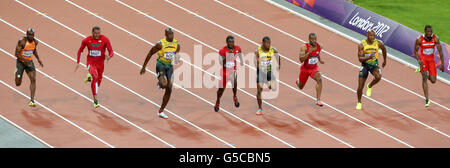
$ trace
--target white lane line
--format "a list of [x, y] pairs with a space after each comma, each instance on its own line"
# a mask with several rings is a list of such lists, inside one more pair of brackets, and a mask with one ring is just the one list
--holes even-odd
[[[232, 116], [249, 125], [255, 128], [281, 142], [286, 145], [290, 146], [290, 147], [294, 148], [294, 146], [267, 132], [244, 120], [226, 110], [222, 108], [221, 108], [223, 111]], [[136, 37], [138, 37], [138, 36], [126, 30], [107, 20], [102, 17], [100, 17], [94, 13], [70, 1], [67, 0], [65, 1], [83, 10], [108, 23], [109, 23], [114, 26]], [[183, 90], [206, 102], [212, 106], [214, 106], [214, 104], [201, 97], [174, 83], [175, 86], [182, 89]], [[133, 61], [127, 58], [128, 57], [121, 56], [121, 57], [130, 62], [134, 64], [139, 67], [141, 67], [142, 66]], [[192, 66], [194, 66], [187, 61], [185, 59], [184, 61]], [[155, 44], [153, 44], [145, 40], [146, 43], [153, 45]], [[204, 70], [198, 67], [196, 68], [198, 68], [203, 71]], [[211, 76], [213, 76], [213, 74], [209, 73]], [[74, 31], [76, 30], [70, 29], [68, 29]], [[154, 72], [150, 71], [151, 72], [156, 75]], [[142, 40], [144, 40], [145, 39], [139, 38]], [[228, 144], [231, 146], [232, 146], [232, 144]], [[145, 70], [149, 71], [148, 69]], [[65, 26], [66, 28], [68, 27], [66, 26]], [[215, 76], [215, 77], [219, 78], [216, 76]], [[203, 131], [206, 132], [208, 131]]]
[[[235, 148], [235, 146], [218, 137], [187, 120], [179, 116], [166, 108], [165, 111], [180, 119], [194, 127], [199, 130], [201, 130], [205, 133], [225, 144], [233, 148]], [[18, 2], [30, 9], [40, 14], [49, 19], [71, 31], [79, 35], [84, 38], [87, 37], [82, 34], [65, 25], [54, 19], [49, 17], [45, 14], [19, 1], [16, 2]], [[132, 93], [149, 102], [153, 104], [158, 107], [160, 107], [160, 105], [152, 101], [132, 90], [117, 82], [105, 75], [104, 77], [109, 80], [123, 88]], [[139, 67], [141, 67], [142, 66], [138, 64], [117, 52], [114, 53], [118, 55], [122, 58], [134, 64]], [[77, 61], [75, 59], [60, 51], [52, 47], [54, 50], [65, 56], [75, 62]], [[144, 129], [140, 129], [148, 134], [152, 134]], [[95, 17], [99, 17], [96, 14], [92, 13], [91, 14], [97, 16]], [[157, 74], [151, 71], [149, 72], [151, 72], [155, 75]], [[170, 145], [168, 146], [175, 147], [171, 145]], [[200, 98], [199, 96], [195, 95], [196, 96]], [[84, 64], [81, 65], [85, 66]], [[173, 85], [177, 86], [176, 84]]]
[[[203, 131], [205, 133], [217, 139], [227, 145], [233, 148], [235, 148], [235, 146], [221, 139], [205, 130], [190, 122], [180, 117], [174, 113], [166, 109], [165, 108], [166, 111], [180, 119], [190, 124], [196, 128]], [[295, 146], [293, 146], [286, 142], [272, 135], [265, 131], [246, 121], [229, 112], [222, 108], [223, 111], [230, 115], [251, 126], [261, 131], [279, 141], [293, 148]], [[83, 37], [86, 37], [80, 33], [61, 23], [53, 19], [48, 17], [42, 13], [28, 6], [26, 7], [28, 7], [34, 11], [40, 13], [56, 23], [70, 30]], [[194, 96], [206, 102], [212, 106], [214, 106], [214, 104], [199, 96], [174, 83], [175, 86], [180, 88]], [[113, 82], [115, 83], [131, 92], [148, 101], [151, 102], [150, 100], [126, 87], [114, 81]], [[122, 58], [134, 64], [138, 67], [142, 67], [142, 66], [122, 55], [117, 52], [114, 52]], [[100, 19], [109, 22], [107, 23], [112, 23], [105, 19], [83, 8], [84, 10]], [[74, 2], [66, 1], [68, 2], [79, 7], [78, 5], [73, 3]], [[146, 70], [148, 71], [155, 75], [157, 74], [147, 69]], [[159, 107], [161, 107], [159, 105], [153, 102], [152, 103], [154, 104]], [[76, 60], [68, 56], [66, 57], [68, 57], [74, 61]], [[114, 24], [114, 25], [118, 27], [118, 26]]]
[[[276, 6], [295, 14], [296, 15], [300, 17], [318, 25], [326, 29], [344, 37], [358, 44], [360, 43], [360, 41], [353, 37], [347, 35], [335, 29], [314, 20], [290, 9], [280, 5], [274, 2], [269, 0], [264, 0]], [[224, 3], [217, 0], [213, 0], [231, 9], [240, 13], [261, 23], [282, 33], [299, 41], [304, 43], [307, 42], [295, 36], [273, 26], [258, 19], [254, 18], [254, 17], [236, 9]], [[425, 97], [402, 86], [396, 83], [391, 81], [386, 78], [382, 78], [382, 80], [383, 80], [406, 91], [419, 97], [423, 99], [425, 99]], [[344, 59], [339, 57], [332, 53], [325, 50], [322, 50], [326, 53], [356, 68], [360, 69], [360, 66], [354, 64]], [[417, 69], [417, 66], [409, 63], [398, 58], [388, 53], [389, 58], [393, 59], [414, 69]], [[445, 109], [450, 110], [449, 108], [434, 101], [430, 99], [431, 102]], [[450, 85], [450, 81], [447, 80], [439, 76], [438, 75], [438, 79], [447, 84]]]
[[[357, 121], [372, 128], [385, 135], [392, 138], [397, 141], [406, 145], [406, 147], [410, 145], [406, 143], [376, 128], [360, 120], [355, 120]], [[150, 18], [166, 26], [170, 27], [170, 26], [136, 9], [118, 0], [115, 0], [118, 2], [136, 11], [141, 14]], [[192, 39], [208, 47], [217, 52], [218, 52], [218, 49], [212, 47], [194, 38], [189, 35], [174, 28], [174, 30], [175, 30]], [[296, 89], [289, 85], [277, 79], [279, 82], [296, 91], [301, 93], [314, 100], [316, 99], [313, 97], [297, 89]], [[287, 115], [291, 117], [295, 117], [294, 116], [277, 107], [274, 106], [265, 101], [262, 101], [265, 103], [274, 108], [279, 110]], [[347, 116], [351, 116], [342, 111], [330, 105], [325, 103], [326, 105], [339, 112]], [[310, 126], [312, 126], [312, 125], [296, 117], [294, 118], [297, 119], [297, 120]], [[256, 97], [252, 95], [245, 91], [238, 88], [238, 89], [251, 96], [255, 98]], [[244, 64], [248, 67], [254, 70], [255, 70], [255, 68], [246, 64]], [[335, 137], [331, 137], [334, 139], [339, 141], [343, 143], [342, 141]], [[330, 134], [320, 131], [328, 136], [332, 136]], [[349, 118], [355, 119], [357, 119], [352, 116]], [[351, 146], [349, 143], [345, 143], [346, 145]], [[317, 130], [321, 130], [315, 128], [317, 127], [313, 127]]]
[[[366, 96], [363, 97], [365, 97], [372, 101], [393, 111], [401, 115], [418, 123], [443, 135], [447, 137], [449, 137], [447, 134], [440, 131], [434, 128], [407, 115], [393, 108], [373, 99]], [[164, 0], [169, 3], [185, 11], [197, 16], [197, 17], [201, 18], [206, 21], [217, 26], [234, 34], [258, 46], [258, 43], [255, 42], [249, 39], [244, 37], [241, 35], [223, 27], [223, 26], [217, 24], [189, 10], [174, 3], [169, 1], [170, 0]], [[351, 91], [356, 93], [356, 91], [354, 89], [350, 88], [343, 84], [338, 82], [337, 81], [325, 76], [323, 76], [327, 79]], [[293, 61], [288, 58], [284, 57], [292, 62], [293, 62], [299, 66], [301, 65], [297, 62]], [[283, 82], [279, 81], [283, 84], [285, 83]]]
[[[174, 146], [165, 141], [151, 133], [135, 124], [126, 119], [114, 112], [109, 109], [105, 106], [101, 105], [100, 107], [104, 109], [115, 116], [121, 119], [127, 123], [134, 126], [135, 127], [142, 131], [158, 140], [168, 146], [172, 148], [174, 148]], [[35, 69], [39, 72], [40, 72], [47, 77], [51, 79], [57, 83], [65, 87], [75, 93], [79, 95], [85, 99], [90, 102], [93, 102], [93, 100], [84, 95], [61, 82], [37, 69]], [[36, 38], [37, 39], [38, 39], [40, 43], [66, 56], [71, 58], [71, 57], [48, 44], [43, 41]], [[9, 23], [0, 18], [0, 22], [1, 21], [8, 25], [25, 34], [25, 31], [24, 31]], [[79, 63], [84, 67], [86, 67], [86, 65], [82, 63]], [[108, 79], [110, 78], [106, 76], [105, 76], [104, 77]], [[76, 60], [74, 59], [72, 60], [76, 62]]]
[[[14, 126], [27, 134], [43, 144], [51, 148], [53, 148], [55, 147], [51, 145], [46, 142], [33, 134], [25, 129], [21, 127], [17, 124], [11, 121], [2, 115], [0, 113], [0, 118], [1, 118], [6, 121], [10, 124]], [[10, 86], [1, 80], [0, 79], [0, 84], [1, 82], [4, 86], [5, 85], [13, 90], [29, 99], [30, 98], [23, 93]], [[35, 102], [37, 103], [36, 99]], [[42, 106], [39, 104], [38, 104], [38, 105]]]
[[[145, 16], [146, 17], [151, 19], [167, 27], [171, 27], [174, 30], [184, 35], [185, 36], [190, 38], [200, 43], [217, 52], [219, 50], [215, 48], [181, 31], [157, 19], [130, 6], [118, 0], [115, 1]], [[315, 129], [337, 141], [348, 146], [349, 147], [354, 148], [354, 146], [350, 145], [350, 143], [345, 142], [342, 140], [320, 129], [319, 129], [311, 124], [298, 118], [287, 112], [271, 104], [264, 100], [263, 102], [268, 105], [295, 119]], [[237, 89], [248, 95], [254, 98], [256, 98], [255, 96], [240, 88]], [[198, 68], [202, 71], [218, 79], [219, 79], [219, 77], [209, 73], [209, 72], [202, 70], [204, 69]], [[183, 61], [193, 66], [189, 61]], [[149, 44], [153, 45], [153, 44], [147, 41], [145, 41]], [[247, 67], [248, 65], [244, 63]], [[215, 104], [210, 104], [213, 105]]]
[[[81, 127], [71, 121], [60, 115], [44, 105], [37, 101], [35, 101], [35, 103], [47, 110], [72, 125], [86, 133], [109, 147], [113, 148], [115, 147], [111, 145], [105, 141], [98, 137]], [[1, 83], [6, 86], [12, 89], [22, 95], [29, 99], [30, 97], [19, 91], [13, 87], [0, 80]], [[0, 48], [0, 52], [1, 51], [10, 56], [14, 59], [16, 57], [11, 54]], [[38, 69], [35, 70], [37, 71], [46, 76], [48, 75], [44, 73]]]
[[[207, 44], [202, 42], [183, 32], [163, 22], [158, 20], [157, 19], [130, 6], [118, 0], [115, 1], [125, 6], [130, 8], [143, 15], [167, 27], [171, 27], [174, 30], [204, 45], [217, 52], [218, 52], [218, 50], [212, 47]], [[263, 101], [264, 103], [269, 105], [270, 106], [299, 121], [307, 125], [316, 129], [330, 137], [340, 142], [341, 143], [353, 148], [355, 147], [349, 144], [351, 143], [349, 143], [345, 142], [336, 137], [335, 137], [328, 133], [322, 130], [318, 129], [314, 126], [302, 120], [271, 104], [265, 101]], [[218, 79], [219, 79], [219, 77], [212, 74], [195, 65], [191, 64], [189, 61], [183, 60], [186, 64], [187, 63], [192, 66]], [[240, 88], [238, 88], [239, 90], [248, 95], [254, 98], [256, 98], [255, 96], [247, 92]], [[122, 30], [128, 33], [133, 36], [138, 36], [122, 28], [119, 28]], [[144, 40], [143, 41], [151, 45], [155, 45], [154, 44], [144, 39]], [[89, 11], [83, 8], [85, 11], [89, 12]], [[98, 17], [103, 20], [105, 18], [103, 18]], [[113, 25], [117, 26], [118, 25], [112, 24]], [[139, 37], [138, 39], [143, 39]], [[214, 107], [214, 104], [210, 104], [213, 105]]]
[[[296, 117], [295, 117], [288, 113], [283, 110], [279, 109], [279, 108], [274, 106], [270, 104], [268, 105], [272, 107], [273, 107], [288, 115], [289, 116], [293, 117], [298, 120], [306, 124], [307, 125], [312, 126], [312, 125], [301, 120]], [[141, 14], [146, 15], [146, 16], [151, 18], [168, 27], [172, 27], [160, 21], [155, 19], [152, 17], [147, 15], [147, 14], [140, 11], [136, 9], [133, 9], [136, 11]], [[192, 37], [178, 30], [174, 29], [174, 30], [178, 31], [183, 34], [191, 38], [193, 38]], [[247, 92], [244, 91], [240, 89], [240, 90], [249, 95], [255, 98], [255, 97]], [[208, 45], [210, 48], [216, 51], [218, 51], [218, 50]], [[194, 40], [198, 41], [203, 44], [205, 44], [204, 43], [198, 40], [194, 39]], [[383, 132], [382, 133], [391, 137], [393, 137]], [[122, 3], [124, 5], [130, 7], [129, 5]], [[344, 144], [352, 146], [348, 143], [344, 143]], [[330, 136], [330, 134], [323, 132], [329, 136]], [[264, 101], [267, 105], [269, 103], [265, 101]], [[138, 35], [132, 34], [133, 36], [137, 36]], [[397, 140], [399, 139], [395, 138], [393, 139]], [[144, 42], [151, 43], [147, 41], [146, 41]], [[362, 124], [369, 125], [365, 123], [364, 123]], [[86, 10], [84, 10], [87, 12], [90, 12]], [[215, 76], [213, 76], [217, 78], [219, 77]], [[342, 144], [343, 142], [339, 140]], [[131, 32], [125, 31], [129, 33]], [[117, 2], [121, 3], [120, 1]], [[342, 111], [339, 112], [343, 113]], [[358, 120], [361, 122], [363, 121]], [[312, 98], [311, 95], [310, 98]], [[336, 140], [338, 140], [337, 137]], [[402, 141], [399, 142], [402, 143]], [[100, 18], [103, 19], [105, 18]], [[123, 27], [122, 29], [124, 30]], [[138, 38], [141, 39], [143, 38]], [[332, 108], [335, 109], [337, 108]], [[373, 128], [375, 127], [370, 127]], [[381, 130], [376, 130], [379, 131]]]

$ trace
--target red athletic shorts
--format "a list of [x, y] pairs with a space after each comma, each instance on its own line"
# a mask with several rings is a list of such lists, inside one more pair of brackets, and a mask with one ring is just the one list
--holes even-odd
[[420, 56], [420, 58], [422, 62], [421, 72], [422, 71], [428, 71], [430, 76], [435, 76], [437, 75], [435, 62], [434, 57], [435, 56], [430, 57], [432, 56]]
[[219, 87], [222, 88], [226, 87], [227, 82], [232, 80], [232, 75], [237, 75], [237, 71], [233, 69], [224, 68], [226, 69], [222, 69], [220, 75], [221, 73], [221, 77], [219, 81]]
[[319, 69], [317, 65], [315, 68], [310, 68], [312, 69], [305, 68], [302, 66], [301, 66], [299, 78], [299, 82], [303, 84], [306, 84], [307, 81], [309, 76], [312, 78], [313, 78], [315, 74], [319, 72]]

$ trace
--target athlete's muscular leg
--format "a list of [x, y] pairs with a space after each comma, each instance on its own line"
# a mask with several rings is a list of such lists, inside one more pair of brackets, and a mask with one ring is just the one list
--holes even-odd
[[367, 78], [361, 78], [361, 76], [358, 80], [358, 85], [357, 94], [358, 102], [361, 102], [362, 92], [363, 89]]
[[430, 82], [434, 84], [435, 82], [436, 84], [436, 76], [428, 76], [428, 78], [430, 81]]
[[273, 91], [276, 91], [277, 89], [278, 88], [276, 79], [272, 79], [270, 82], [270, 84], [271, 88], [269, 88]]
[[321, 97], [322, 85], [321, 75], [318, 71], [314, 76], [313, 79], [317, 82], [316, 85], [316, 97], [318, 101], [319, 101]]
[[421, 71], [422, 77], [422, 85], [424, 93], [425, 98], [427, 99], [429, 98], [428, 95], [428, 86], [427, 82], [428, 74], [427, 75], [428, 71]]
[[220, 104], [220, 100], [224, 92], [225, 88], [226, 87], [220, 87], [217, 92], [217, 97], [216, 104]]
[[168, 85], [168, 80], [167, 80], [165, 75], [161, 75], [158, 79], [159, 86], [163, 89], [166, 89]]
[[98, 71], [96, 66], [91, 64], [90, 66], [89, 64], [89, 68], [88, 70], [92, 77], [91, 86], [92, 93], [95, 101], [96, 99], [97, 101], [97, 94], [99, 83], [99, 76]]
[[305, 85], [305, 83], [299, 83], [301, 82], [297, 83], [297, 85], [301, 91], [304, 87]]
[[261, 105], [262, 103], [261, 94], [262, 90], [263, 86], [262, 88], [263, 83], [257, 83], [257, 100], [259, 109], [262, 109]]
[[172, 80], [168, 79], [165, 85], [165, 93], [163, 97], [163, 101], [160, 108], [159, 113], [163, 112], [170, 98], [172, 90]]
[[380, 68], [376, 68], [378, 69], [373, 70], [372, 75], [373, 73], [374, 78], [370, 84], [369, 83], [369, 88], [371, 88], [380, 81], [382, 76], [380, 72]]
[[99, 65], [95, 66], [97, 67], [98, 79], [98, 87], [100, 87], [102, 81], [104, 69], [104, 64]]
[[36, 71], [32, 71], [28, 73], [27, 74], [30, 79], [30, 86], [31, 96], [31, 100], [34, 100], [35, 93], [36, 87]]
[[309, 72], [305, 69], [302, 68], [300, 71], [299, 77], [296, 83], [299, 89], [302, 90], [304, 87], [307, 81], [309, 76]]
[[19, 67], [19, 65], [20, 67], [19, 62], [17, 62], [15, 73], [15, 82], [16, 86], [20, 86], [22, 81], [23, 73], [24, 69]]
[[232, 79], [231, 79], [233, 83], [233, 90], [232, 88], [233, 92], [233, 97], [236, 97], [237, 91], [237, 75], [235, 71], [232, 76]]
[[22, 81], [22, 76], [19, 77], [18, 75], [15, 75], [15, 82], [16, 86], [20, 86]]

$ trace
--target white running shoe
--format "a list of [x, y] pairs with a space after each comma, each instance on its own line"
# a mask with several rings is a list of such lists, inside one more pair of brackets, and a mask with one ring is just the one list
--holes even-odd
[[165, 113], [164, 115], [164, 112], [160, 112], [162, 113], [158, 113], [158, 116], [165, 119], [168, 119], [168, 117]]

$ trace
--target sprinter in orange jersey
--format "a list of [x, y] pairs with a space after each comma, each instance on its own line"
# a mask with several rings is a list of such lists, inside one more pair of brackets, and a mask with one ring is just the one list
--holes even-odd
[[30, 88], [31, 94], [30, 99], [29, 106], [33, 107], [36, 106], [34, 99], [36, 87], [36, 78], [35, 67], [32, 58], [32, 54], [36, 57], [41, 67], [43, 67], [43, 64], [39, 57], [36, 48], [37, 44], [38, 46], [38, 41], [34, 37], [35, 33], [33, 29], [29, 28], [26, 33], [26, 37], [21, 38], [16, 46], [15, 55], [17, 58], [16, 62], [15, 79], [16, 86], [20, 86], [22, 82], [22, 77], [24, 70], [25, 70], [30, 80]]

